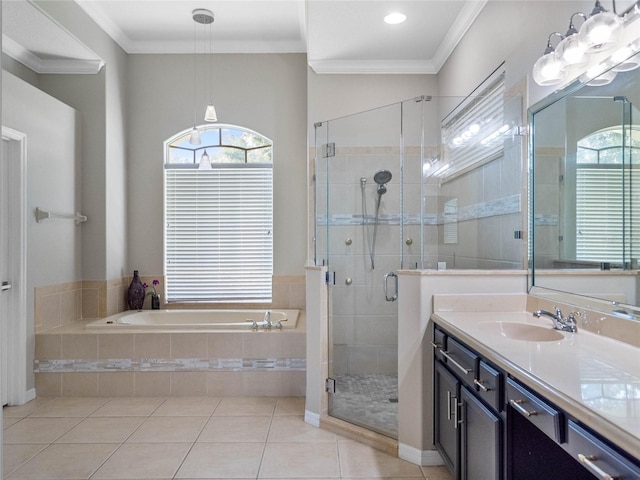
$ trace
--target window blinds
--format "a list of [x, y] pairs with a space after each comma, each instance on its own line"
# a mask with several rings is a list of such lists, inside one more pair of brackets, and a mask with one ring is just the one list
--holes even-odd
[[214, 166], [212, 170], [204, 170], [177, 168], [165, 170], [165, 219], [166, 223], [165, 268], [167, 279], [167, 301], [190, 301], [244, 303], [267, 303], [271, 301], [271, 280], [273, 269], [272, 249], [273, 243], [272, 229], [273, 219], [272, 165], [245, 164], [236, 166]]
[[576, 187], [576, 258], [579, 260], [620, 263], [623, 259], [623, 227], [624, 223], [623, 198], [623, 168], [584, 168], [577, 168]]

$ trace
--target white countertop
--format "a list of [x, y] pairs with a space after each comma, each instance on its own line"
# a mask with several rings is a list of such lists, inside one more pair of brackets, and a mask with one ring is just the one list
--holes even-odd
[[564, 337], [558, 340], [539, 342], [513, 339], [501, 335], [495, 325], [488, 325], [483, 322], [511, 322], [531, 324], [552, 330], [551, 319], [534, 317], [531, 313], [522, 311], [504, 312], [435, 311], [433, 320], [454, 336], [568, 413], [593, 429], [630, 454], [637, 456], [640, 451], [640, 348], [583, 330], [573, 333], [558, 332]]

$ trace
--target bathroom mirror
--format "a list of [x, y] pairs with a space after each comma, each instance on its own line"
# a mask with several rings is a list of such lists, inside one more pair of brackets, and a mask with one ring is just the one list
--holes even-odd
[[576, 82], [529, 109], [530, 141], [530, 285], [532, 293], [555, 298], [571, 294], [572, 303], [618, 315], [624, 318], [640, 320], [640, 297], [637, 284], [640, 253], [640, 67], [640, 53], [611, 69], [587, 84]]

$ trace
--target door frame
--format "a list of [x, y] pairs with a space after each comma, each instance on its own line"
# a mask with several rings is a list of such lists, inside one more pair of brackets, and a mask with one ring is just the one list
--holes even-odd
[[21, 405], [35, 398], [35, 389], [27, 390], [27, 298], [26, 227], [26, 174], [27, 152], [27, 134], [3, 125], [2, 130], [2, 139], [9, 142], [10, 157], [3, 162], [11, 161], [17, 159], [17, 164], [10, 165], [6, 162], [3, 168], [7, 166], [7, 172], [11, 177], [9, 194], [12, 199], [11, 206], [9, 239], [11, 247], [10, 257], [8, 265], [12, 286], [11, 292], [12, 298], [7, 329], [8, 350], [7, 355], [7, 400], [9, 405]]

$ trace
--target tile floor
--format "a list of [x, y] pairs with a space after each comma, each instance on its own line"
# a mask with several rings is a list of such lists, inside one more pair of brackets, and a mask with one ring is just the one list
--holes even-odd
[[409, 479], [452, 480], [444, 467], [420, 467], [303, 422], [304, 398], [240, 397], [181, 397], [155, 398], [38, 398], [23, 406], [4, 408], [3, 457], [5, 479], [77, 480], [190, 479], [348, 479]]

